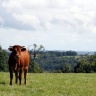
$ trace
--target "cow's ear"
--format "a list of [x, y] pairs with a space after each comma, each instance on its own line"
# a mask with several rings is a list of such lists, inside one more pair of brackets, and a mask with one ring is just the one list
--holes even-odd
[[21, 48], [21, 51], [25, 51], [27, 49], [25, 48]]
[[9, 51], [13, 51], [13, 48], [8, 48]]

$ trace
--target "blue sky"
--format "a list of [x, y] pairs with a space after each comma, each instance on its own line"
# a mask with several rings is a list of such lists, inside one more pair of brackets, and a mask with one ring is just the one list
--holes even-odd
[[96, 0], [0, 0], [0, 43], [2, 46], [2, 48], [7, 49], [11, 44], [11, 46], [17, 44], [22, 45], [28, 47], [28, 45], [33, 45], [35, 42], [39, 47], [39, 45], [43, 45], [44, 46], [46, 50], [65, 50], [84, 51], [95, 51], [96, 49]]

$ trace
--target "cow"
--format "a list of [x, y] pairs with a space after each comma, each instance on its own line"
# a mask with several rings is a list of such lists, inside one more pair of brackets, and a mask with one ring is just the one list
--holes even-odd
[[28, 51], [25, 47], [24, 49], [25, 46], [15, 45], [13, 46], [11, 46], [7, 49], [10, 51], [12, 51], [9, 57], [8, 63], [9, 67], [10, 79], [10, 85], [12, 85], [13, 73], [15, 73], [15, 82], [17, 85], [18, 81], [18, 77], [19, 79], [19, 85], [21, 85], [22, 74], [24, 70], [24, 83], [26, 86], [26, 78], [28, 70], [29, 63], [30, 59], [30, 56]]

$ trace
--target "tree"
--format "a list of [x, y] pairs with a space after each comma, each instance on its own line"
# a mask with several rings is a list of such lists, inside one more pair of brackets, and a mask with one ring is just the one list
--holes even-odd
[[62, 73], [68, 73], [72, 72], [72, 66], [69, 64], [65, 64], [61, 66], [61, 69]]
[[69, 50], [71, 51], [66, 51], [66, 55], [69, 56], [77, 56], [77, 52], [73, 51]]
[[0, 46], [0, 71], [8, 71], [8, 66], [7, 62], [8, 60], [8, 56], [6, 51], [2, 49], [1, 44]]
[[29, 69], [30, 68], [29, 70], [34, 73], [36, 73], [38, 69], [38, 72], [42, 72], [42, 70], [39, 66], [38, 63], [36, 63], [35, 59], [38, 58], [39, 58], [39, 53], [40, 51], [44, 51], [45, 50], [43, 46], [41, 44], [39, 47], [35, 44], [33, 44], [33, 49], [30, 50], [30, 56], [31, 54], [30, 60], [31, 58], [30, 63]]
[[80, 60], [75, 67], [75, 70], [73, 70], [77, 73], [91, 73], [93, 71], [91, 63], [88, 62], [88, 60]]
[[90, 56], [89, 62], [91, 63], [92, 71], [92, 72], [96, 72], [96, 52], [94, 55]]

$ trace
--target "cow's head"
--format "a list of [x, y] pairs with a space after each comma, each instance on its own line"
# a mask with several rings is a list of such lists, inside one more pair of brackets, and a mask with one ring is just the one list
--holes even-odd
[[13, 57], [14, 59], [18, 60], [20, 56], [21, 52], [21, 51], [25, 51], [27, 49], [23, 47], [25, 46], [13, 45], [15, 46], [11, 46], [7, 49], [10, 51], [12, 51]]

